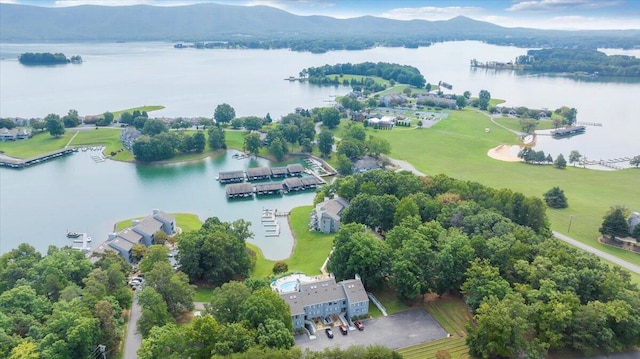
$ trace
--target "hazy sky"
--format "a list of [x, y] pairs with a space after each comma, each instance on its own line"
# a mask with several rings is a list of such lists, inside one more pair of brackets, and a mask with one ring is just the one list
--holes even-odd
[[0, 2], [42, 6], [107, 5], [136, 5], [141, 4], [163, 6], [171, 6], [210, 2], [242, 6], [265, 5], [275, 7], [299, 15], [323, 15], [341, 18], [348, 18], [368, 15], [403, 20], [419, 19], [430, 20], [444, 20], [460, 15], [509, 27], [525, 27], [547, 29], [640, 29], [640, 0], [0, 0]]

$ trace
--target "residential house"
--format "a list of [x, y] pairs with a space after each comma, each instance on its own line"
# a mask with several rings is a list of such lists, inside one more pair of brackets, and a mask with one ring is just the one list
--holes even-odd
[[375, 158], [368, 156], [364, 156], [363, 158], [355, 162], [353, 166], [353, 173], [360, 173], [372, 170], [379, 169], [383, 168], [381, 161]]
[[392, 107], [397, 106], [403, 104], [407, 102], [407, 98], [405, 96], [398, 94], [388, 94], [383, 96], [380, 100], [382, 104], [386, 107]]
[[435, 106], [443, 108], [457, 109], [457, 104], [455, 99], [445, 97], [441, 97], [431, 93], [422, 94], [418, 95], [416, 101], [418, 105]]
[[141, 131], [138, 130], [133, 127], [128, 127], [124, 130], [123, 130], [120, 136], [120, 140], [127, 149], [132, 150], [133, 145], [136, 139], [142, 135]]
[[327, 233], [337, 232], [340, 226], [341, 217], [342, 211], [350, 205], [347, 200], [341, 197], [337, 197], [332, 199], [328, 199], [318, 204], [311, 212], [311, 218], [310, 225], [312, 229], [320, 232]]
[[633, 232], [636, 226], [640, 225], [640, 213], [638, 212], [633, 212], [631, 216], [628, 220], [629, 228], [630, 233]]
[[357, 274], [354, 279], [346, 280], [336, 283], [335, 278], [331, 277], [308, 283], [300, 283], [295, 291], [284, 293], [280, 293], [281, 298], [288, 304], [290, 308], [293, 325], [294, 330], [304, 328], [305, 321], [311, 321], [317, 318], [323, 318], [344, 313], [347, 318], [360, 317], [368, 315], [369, 300], [365, 289], [359, 276]]
[[177, 229], [176, 225], [175, 218], [159, 210], [154, 210], [153, 214], [141, 220], [133, 220], [131, 228], [127, 228], [115, 233], [110, 233], [107, 240], [95, 248], [92, 252], [102, 252], [110, 250], [114, 250], [124, 257], [127, 262], [133, 261], [132, 249], [135, 244], [142, 244], [148, 247], [155, 243], [155, 235], [158, 231], [162, 231], [170, 236], [175, 234]]

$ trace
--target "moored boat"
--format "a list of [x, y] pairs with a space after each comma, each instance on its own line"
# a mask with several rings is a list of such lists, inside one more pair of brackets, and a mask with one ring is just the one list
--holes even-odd
[[81, 236], [83, 234], [76, 232], [71, 232], [67, 231], [66, 236], [69, 238], [77, 238]]

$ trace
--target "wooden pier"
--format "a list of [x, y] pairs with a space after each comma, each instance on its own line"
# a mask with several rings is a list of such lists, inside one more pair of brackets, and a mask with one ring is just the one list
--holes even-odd
[[43, 162], [66, 155], [74, 152], [78, 152], [76, 148], [66, 148], [50, 152], [37, 156], [25, 159], [0, 158], [0, 167], [18, 168], [22, 168], [26, 167]]

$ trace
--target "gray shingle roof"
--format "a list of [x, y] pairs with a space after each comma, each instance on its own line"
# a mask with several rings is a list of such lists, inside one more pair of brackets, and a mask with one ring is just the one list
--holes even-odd
[[152, 217], [146, 217], [137, 224], [132, 228], [137, 232], [146, 234], [150, 236], [161, 230], [163, 223], [159, 221]]
[[172, 216], [162, 211], [159, 211], [153, 215], [153, 217], [159, 220], [163, 220], [169, 223], [176, 221], [174, 220], [176, 219]]
[[360, 279], [352, 279], [350, 280], [345, 280], [339, 283], [343, 286], [345, 292], [351, 303], [354, 303], [368, 301], [368, 297], [366, 293], [365, 289]]
[[141, 234], [137, 233], [129, 228], [127, 228], [117, 233], [117, 236], [122, 238], [134, 244], [138, 244], [142, 238]]
[[127, 251], [131, 250], [134, 244], [120, 237], [116, 237], [116, 238], [110, 241], [109, 240], [109, 245], [114, 248], [118, 250], [122, 250]]

